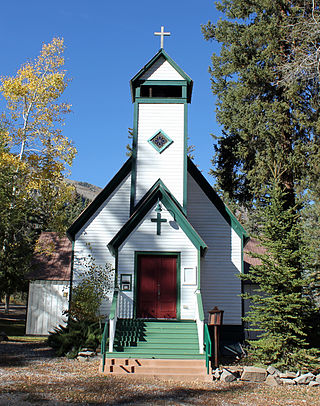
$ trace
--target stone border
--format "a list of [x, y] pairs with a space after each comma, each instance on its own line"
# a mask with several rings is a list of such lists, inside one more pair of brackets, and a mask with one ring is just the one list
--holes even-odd
[[266, 369], [252, 366], [232, 366], [228, 367], [223, 367], [213, 370], [213, 376], [214, 380], [223, 382], [244, 381], [250, 382], [265, 383], [271, 386], [288, 385], [307, 385], [313, 387], [320, 386], [320, 374], [315, 375], [310, 372], [302, 374], [300, 371], [296, 372], [287, 371], [283, 373], [272, 366], [270, 366]]

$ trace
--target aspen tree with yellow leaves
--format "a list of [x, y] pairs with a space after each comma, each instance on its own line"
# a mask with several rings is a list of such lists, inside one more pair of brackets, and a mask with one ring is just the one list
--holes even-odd
[[32, 62], [25, 63], [14, 76], [0, 78], [0, 93], [6, 100], [7, 108], [1, 117], [2, 124], [0, 134], [0, 169], [3, 175], [0, 180], [5, 191], [0, 198], [0, 212], [6, 215], [0, 231], [0, 286], [7, 286], [7, 291], [0, 293], [10, 295], [15, 291], [23, 279], [23, 275], [27, 267], [26, 263], [37, 234], [42, 230], [58, 231], [62, 232], [67, 226], [64, 207], [75, 198], [74, 188], [65, 182], [65, 176], [72, 164], [76, 151], [72, 143], [63, 133], [64, 118], [70, 111], [71, 105], [60, 99], [69, 82], [64, 69], [64, 43], [62, 38], [54, 38], [51, 42], [43, 45], [39, 57]]

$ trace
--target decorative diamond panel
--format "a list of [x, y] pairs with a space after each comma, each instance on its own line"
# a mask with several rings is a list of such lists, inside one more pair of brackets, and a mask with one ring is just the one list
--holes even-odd
[[148, 141], [159, 153], [162, 153], [173, 141], [161, 130], [158, 131], [158, 132], [151, 137]]

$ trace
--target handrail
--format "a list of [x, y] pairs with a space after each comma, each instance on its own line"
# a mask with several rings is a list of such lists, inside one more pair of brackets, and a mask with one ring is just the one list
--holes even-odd
[[199, 319], [202, 321], [204, 321], [204, 313], [203, 308], [202, 297], [200, 292], [198, 292], [196, 293], [197, 297], [197, 303], [198, 307]]
[[115, 327], [118, 316], [117, 312], [118, 304], [118, 291], [116, 290], [115, 289], [114, 293], [111, 307], [109, 315], [109, 323], [106, 321], [104, 328], [101, 344], [102, 364], [102, 372], [104, 372], [106, 356], [107, 350], [106, 349], [108, 333], [108, 323], [109, 325], [109, 352], [113, 352], [113, 347], [115, 332]]
[[101, 346], [102, 364], [102, 372], [104, 372], [106, 356], [106, 347], [108, 331], [108, 323], [107, 320], [104, 326], [104, 329], [102, 337]]
[[206, 362], [207, 374], [211, 373], [210, 372], [210, 360], [212, 356], [212, 344], [210, 335], [209, 331], [208, 326], [209, 325], [205, 324], [204, 329], [204, 341], [206, 356]]
[[117, 308], [117, 304], [118, 294], [119, 293], [116, 289], [114, 292], [114, 293], [111, 307], [109, 316], [109, 320], [113, 320], [115, 317]]
[[198, 335], [199, 349], [199, 353], [203, 355], [204, 349], [203, 351], [204, 343], [203, 335], [204, 333], [204, 314], [202, 300], [201, 294], [199, 290], [198, 289], [195, 293], [196, 295], [195, 318], [197, 325]]
[[109, 352], [113, 352], [114, 337], [115, 337], [116, 324], [118, 316], [118, 301], [119, 295], [117, 290], [115, 290], [114, 293], [110, 312], [109, 317]]

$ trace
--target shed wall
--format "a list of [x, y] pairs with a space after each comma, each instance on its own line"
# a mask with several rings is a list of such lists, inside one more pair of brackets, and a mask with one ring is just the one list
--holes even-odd
[[62, 325], [66, 325], [66, 318], [62, 313], [68, 309], [70, 283], [67, 281], [38, 281], [30, 282], [29, 287], [28, 306], [27, 313], [26, 334], [35, 335], [47, 335], [61, 324]]

